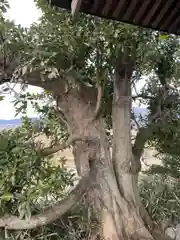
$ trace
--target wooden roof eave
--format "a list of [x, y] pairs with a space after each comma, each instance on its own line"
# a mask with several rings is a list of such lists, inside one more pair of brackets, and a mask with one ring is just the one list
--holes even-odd
[[101, 17], [135, 25], [173, 34], [180, 35], [180, 0], [118, 0], [59, 0], [51, 0], [51, 4], [53, 5], [71, 10], [74, 19], [78, 12], [82, 12], [93, 15]]

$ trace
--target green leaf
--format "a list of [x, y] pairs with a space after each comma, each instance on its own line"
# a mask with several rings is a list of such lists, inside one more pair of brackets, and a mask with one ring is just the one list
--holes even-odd
[[0, 101], [4, 100], [4, 97], [6, 96], [0, 96]]
[[3, 151], [7, 149], [8, 145], [8, 138], [2, 134], [0, 134], [0, 151]]
[[12, 150], [12, 152], [16, 154], [20, 152], [21, 150], [21, 148], [19, 147], [14, 147]]
[[158, 37], [162, 40], [165, 40], [169, 38], [169, 35], [165, 34], [163, 34]]
[[13, 195], [11, 193], [7, 192], [5, 193], [1, 196], [2, 201], [3, 200], [6, 201], [10, 201], [13, 197]]
[[1, 179], [0, 182], [0, 189], [2, 187], [5, 182], [5, 179]]

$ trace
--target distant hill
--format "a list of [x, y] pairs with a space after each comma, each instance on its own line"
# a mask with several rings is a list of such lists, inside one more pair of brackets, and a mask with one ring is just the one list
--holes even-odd
[[[8, 120], [4, 119], [0, 119], [0, 128], [12, 128], [17, 127], [21, 125], [22, 121], [21, 119], [12, 119]], [[145, 108], [135, 107], [134, 110], [137, 117], [140, 117], [138, 116], [142, 115], [142, 117], [146, 115], [147, 113], [147, 109]], [[38, 118], [32, 118], [32, 120], [36, 120]]]
[[[20, 119], [12, 119], [8, 120], [4, 119], [0, 119], [0, 128], [12, 128], [20, 126], [22, 124], [22, 120]], [[32, 118], [32, 121], [34, 121], [38, 118]]]
[[0, 119], [0, 125], [3, 125], [1, 126], [6, 125], [13, 125], [17, 126], [21, 125], [22, 121], [21, 119], [9, 119], [11, 120]]

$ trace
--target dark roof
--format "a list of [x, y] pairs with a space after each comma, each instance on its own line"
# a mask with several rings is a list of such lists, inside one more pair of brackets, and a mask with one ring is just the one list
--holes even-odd
[[[82, 12], [105, 18], [116, 20], [136, 25], [153, 29], [158, 30], [169, 33], [178, 34], [180, 35], [180, 0], [82, 0], [82, 3], [80, 7], [80, 12]], [[72, 0], [51, 0], [51, 4], [62, 8], [71, 9], [71, 4]]]

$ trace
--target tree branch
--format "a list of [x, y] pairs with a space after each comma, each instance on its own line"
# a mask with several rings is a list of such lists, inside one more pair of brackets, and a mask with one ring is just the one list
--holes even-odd
[[138, 161], [140, 160], [140, 158], [142, 155], [144, 148], [146, 142], [148, 138], [150, 133], [150, 129], [147, 127], [143, 127], [141, 128], [140, 128], [136, 136], [135, 142], [132, 149], [133, 153], [133, 154]]
[[102, 87], [100, 84], [98, 87], [98, 91], [97, 98], [96, 107], [94, 113], [94, 118], [97, 118], [99, 115], [101, 110], [102, 100]]
[[74, 143], [74, 142], [80, 140], [78, 141], [83, 141], [82, 138], [76, 136], [72, 136], [72, 137], [68, 139], [68, 141], [61, 144], [59, 144], [55, 146], [51, 147], [47, 147], [41, 150], [40, 153], [41, 155], [45, 157], [46, 156], [48, 156], [55, 153], [59, 151], [61, 151], [69, 147], [70, 147], [70, 145]]
[[135, 142], [132, 149], [134, 157], [135, 157], [135, 161], [137, 165], [139, 170], [140, 170], [140, 159], [142, 155], [145, 145], [146, 142], [152, 133], [152, 129], [151, 131], [153, 121], [159, 116], [160, 116], [161, 112], [161, 104], [159, 101], [156, 112], [152, 115], [150, 114], [148, 118], [148, 125], [145, 127], [140, 127], [136, 137]]
[[138, 94], [134, 96], [132, 96], [133, 101], [134, 100], [135, 100], [139, 98], [150, 100], [154, 100], [154, 97], [153, 96], [149, 96], [142, 94]]
[[43, 82], [41, 79], [42, 74], [38, 71], [33, 71], [35, 72], [28, 73], [24, 76], [21, 78], [17, 79], [13, 79], [12, 76], [8, 75], [0, 75], [0, 85], [4, 84], [5, 83], [11, 83], [28, 84], [34, 86], [43, 88], [47, 90], [51, 90], [64, 89], [63, 81], [59, 81], [59, 79], [47, 79], [47, 76], [44, 80]]
[[69, 147], [77, 141], [87, 142], [92, 141], [96, 140], [95, 139], [88, 137], [83, 137], [74, 135], [68, 139], [67, 142], [60, 144], [57, 145], [53, 147], [48, 147], [41, 150], [40, 149], [40, 154], [45, 157], [55, 153], [59, 151], [61, 151]]
[[76, 203], [80, 200], [83, 195], [88, 189], [90, 186], [90, 180], [94, 173], [94, 170], [91, 170], [88, 175], [84, 177], [80, 180], [78, 184], [69, 194], [69, 195], [59, 202], [53, 206], [45, 210], [44, 212], [34, 216], [33, 215], [31, 219], [20, 219], [19, 217], [11, 215], [7, 215], [3, 217], [0, 218], [0, 228], [4, 228], [12, 230], [33, 229], [39, 227], [44, 226], [52, 222], [53, 222], [59, 218], [76, 205]]
[[40, 151], [41, 156], [46, 157], [50, 155], [54, 154], [67, 148], [70, 147], [70, 144], [64, 143], [60, 144], [59, 144], [52, 147], [47, 147]]
[[[50, 91], [55, 90], [53, 91], [57, 90], [59, 95], [60, 93], [61, 95], [61, 91], [63, 92], [65, 88], [65, 81], [60, 81], [58, 80], [62, 77], [52, 77], [50, 78], [44, 71], [44, 69], [32, 69], [34, 70], [29, 69], [29, 63], [22, 64], [19, 59], [15, 59], [6, 63], [6, 67], [4, 70], [0, 64], [0, 85], [6, 83], [10, 82], [11, 83], [16, 83], [23, 84], [23, 83], [43, 88]], [[1, 57], [0, 55], [0, 63], [1, 61], [2, 55]]]
[[[137, 134], [135, 142], [133, 146], [133, 153], [136, 160], [137, 164], [140, 164], [140, 158], [142, 155], [145, 144], [148, 139], [152, 133], [152, 130], [151, 130], [153, 122], [157, 119], [159, 118], [161, 120], [164, 118], [162, 117], [167, 117], [166, 113], [162, 112], [162, 98], [163, 100], [167, 98], [167, 85], [165, 89], [165, 87], [162, 87], [164, 88], [159, 90], [159, 95], [158, 100], [155, 107], [156, 107], [155, 111], [148, 116], [148, 125], [145, 127], [140, 128], [138, 133]], [[156, 98], [149, 96], [148, 97], [149, 99], [153, 100]], [[140, 97], [145, 98], [144, 94]], [[172, 103], [174, 100], [175, 99], [172, 99]], [[136, 96], [139, 97], [141, 96]]]

